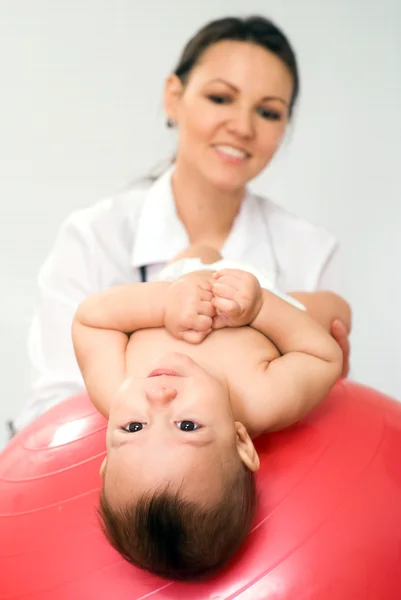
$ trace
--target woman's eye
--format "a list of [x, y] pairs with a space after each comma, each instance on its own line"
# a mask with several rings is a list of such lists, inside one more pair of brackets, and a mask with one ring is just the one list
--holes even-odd
[[274, 110], [266, 108], [258, 108], [258, 113], [265, 119], [274, 121], [281, 120], [281, 113], [278, 112]]
[[176, 426], [182, 431], [194, 431], [200, 429], [200, 426], [194, 422], [189, 420], [184, 420], [180, 422], [176, 422]]
[[132, 433], [135, 432], [142, 430], [146, 425], [145, 423], [137, 422], [132, 422], [122, 428], [124, 431]]
[[221, 95], [217, 95], [213, 94], [208, 96], [209, 100], [217, 104], [228, 104], [231, 100], [231, 98], [227, 96]]

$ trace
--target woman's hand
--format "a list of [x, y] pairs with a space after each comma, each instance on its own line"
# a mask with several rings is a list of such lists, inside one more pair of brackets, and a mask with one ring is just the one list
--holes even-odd
[[248, 325], [254, 320], [259, 312], [263, 302], [263, 297], [261, 288], [258, 280], [255, 276], [248, 272], [237, 269], [223, 269], [213, 274], [214, 282], [212, 288], [214, 297], [212, 303], [216, 310], [216, 315], [213, 319], [213, 329], [219, 329], [225, 327], [238, 327]]
[[332, 336], [336, 341], [340, 347], [342, 351], [343, 355], [343, 365], [342, 370], [341, 377], [347, 377], [349, 370], [349, 361], [350, 351], [349, 334], [347, 329], [341, 320], [337, 319], [332, 322], [330, 332]]
[[167, 330], [176, 338], [195, 344], [201, 343], [212, 330], [213, 325], [213, 321], [216, 311], [212, 303], [213, 298], [211, 273], [198, 271], [187, 275], [175, 281], [171, 284], [167, 293], [164, 323]]

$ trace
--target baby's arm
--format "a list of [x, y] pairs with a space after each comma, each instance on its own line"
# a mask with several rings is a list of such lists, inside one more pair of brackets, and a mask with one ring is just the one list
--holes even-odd
[[266, 430], [280, 429], [291, 424], [300, 419], [320, 401], [325, 397], [341, 373], [342, 355], [339, 346], [323, 327], [306, 312], [300, 310], [267, 290], [262, 290], [256, 279], [248, 273], [234, 270], [223, 270], [216, 274], [216, 282], [213, 288], [215, 295], [214, 305], [220, 311], [219, 318], [230, 326], [236, 326], [248, 324], [258, 330], [275, 344], [282, 356], [270, 362], [264, 370], [258, 369], [251, 378], [247, 392], [248, 403], [244, 408], [247, 423], [254, 435]]
[[352, 323], [352, 314], [350, 306], [343, 298], [330, 291], [320, 291], [316, 292], [294, 292], [289, 294], [303, 303], [307, 309], [308, 313], [320, 323], [332, 336], [339, 345], [343, 354], [343, 364], [341, 376], [346, 377], [349, 371], [349, 366], [350, 346], [349, 339]]
[[352, 313], [350, 306], [342, 297], [330, 291], [318, 291], [316, 292], [291, 292], [289, 295], [301, 302], [306, 308], [309, 314], [328, 331], [330, 332], [333, 321], [340, 319], [349, 334], [351, 330]]
[[255, 379], [255, 384], [259, 387], [255, 391], [255, 404], [251, 410], [253, 422], [265, 430], [280, 429], [299, 420], [326, 396], [340, 375], [342, 363], [342, 354], [338, 345], [319, 323], [306, 312], [297, 309], [268, 291], [263, 290], [263, 301], [260, 311], [251, 325], [269, 338], [276, 346], [282, 355], [270, 363], [260, 379]]
[[125, 354], [130, 332], [144, 328], [161, 327], [164, 323], [164, 299], [170, 283], [154, 282], [116, 286], [98, 294], [91, 295], [78, 306], [72, 325], [72, 336], [76, 358], [83, 376], [88, 393], [94, 405], [104, 416], [108, 417], [110, 405], [126, 374], [125, 367]]

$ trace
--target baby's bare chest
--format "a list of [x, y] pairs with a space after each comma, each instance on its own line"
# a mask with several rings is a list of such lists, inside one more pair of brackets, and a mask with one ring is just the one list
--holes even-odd
[[200, 344], [190, 344], [172, 337], [164, 328], [144, 330], [136, 332], [132, 335], [127, 349], [127, 369], [133, 375], [145, 365], [150, 365], [164, 354], [171, 352], [179, 352], [187, 354], [204, 368], [218, 376], [222, 376], [230, 382], [230, 387], [234, 388], [243, 389], [253, 374], [265, 368], [267, 363], [278, 357], [279, 353], [274, 344], [259, 332], [249, 327], [227, 328], [213, 332]]
[[216, 361], [218, 361], [228, 374], [229, 378], [232, 382], [244, 377], [249, 377], [254, 371], [265, 367], [267, 363], [278, 357], [279, 353], [275, 345], [258, 331], [250, 327], [242, 327], [240, 328], [226, 328], [215, 333], [215, 338], [210, 340], [210, 351]]

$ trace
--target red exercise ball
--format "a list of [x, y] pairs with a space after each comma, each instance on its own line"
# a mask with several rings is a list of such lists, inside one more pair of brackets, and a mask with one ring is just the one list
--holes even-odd
[[352, 382], [339, 382], [324, 402], [299, 424], [282, 432], [263, 436], [256, 441], [261, 458], [261, 468], [257, 476], [260, 504], [253, 529], [246, 543], [229, 567], [207, 583], [174, 583], [154, 577], [129, 565], [108, 545], [101, 532], [96, 515], [101, 480], [98, 471], [105, 453], [105, 420], [95, 411], [85, 394], [72, 398], [49, 411], [13, 439], [0, 455], [0, 600], [7, 600], [126, 600], [155, 599], [184, 600], [399, 600], [401, 596], [401, 404], [377, 392]]

